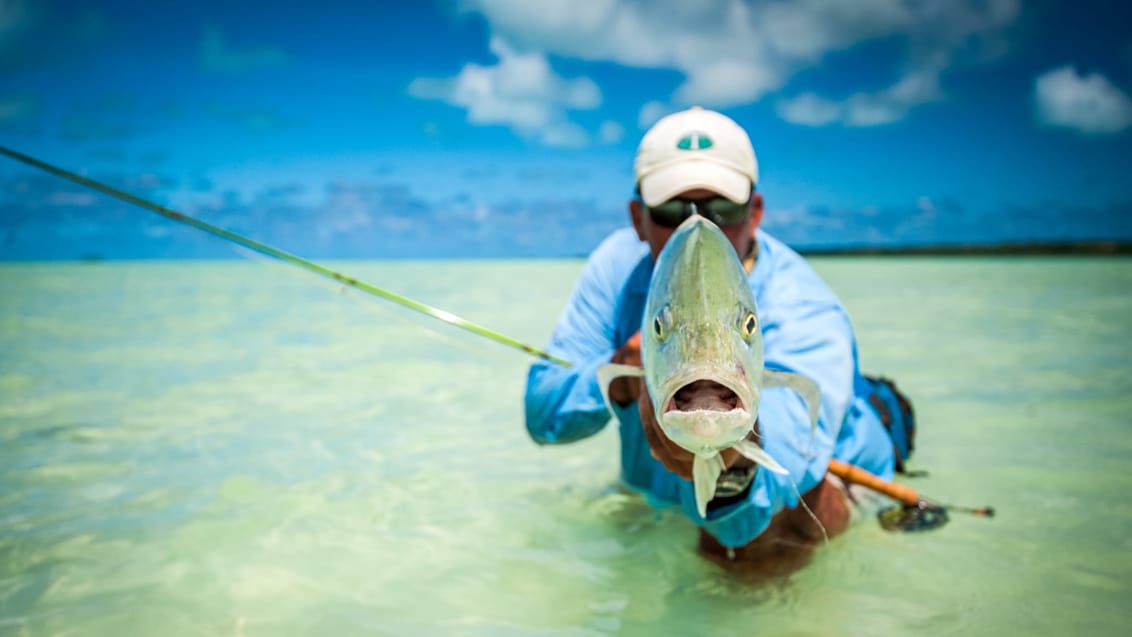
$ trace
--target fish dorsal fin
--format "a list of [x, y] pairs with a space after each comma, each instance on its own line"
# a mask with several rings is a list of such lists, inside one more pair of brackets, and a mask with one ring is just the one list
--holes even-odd
[[606, 406], [612, 406], [608, 393], [610, 383], [617, 378], [624, 377], [644, 377], [644, 371], [642, 367], [610, 363], [601, 366], [597, 368], [596, 373], [599, 386]]
[[708, 457], [696, 455], [693, 462], [693, 484], [698, 514], [706, 519], [707, 505], [714, 496], [718, 479], [724, 468], [723, 461], [720, 454], [716, 453]]
[[743, 439], [738, 442], [734, 447], [741, 455], [775, 473], [783, 475], [787, 475], [788, 471], [783, 467], [761, 447], [751, 440]]
[[811, 422], [811, 440], [815, 434], [820, 408], [820, 391], [816, 383], [811, 379], [803, 375], [769, 370], [763, 370], [763, 387], [787, 387], [797, 392], [805, 400]]

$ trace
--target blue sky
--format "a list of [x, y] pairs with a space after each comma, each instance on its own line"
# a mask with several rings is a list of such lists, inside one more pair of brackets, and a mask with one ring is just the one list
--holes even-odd
[[[1132, 8], [1127, 3], [982, 0], [639, 1], [635, 0], [441, 0], [414, 2], [79, 2], [0, 0], [0, 143], [271, 244], [312, 258], [573, 256], [585, 254], [609, 231], [626, 223], [635, 147], [647, 126], [664, 114], [695, 104], [720, 109], [749, 129], [757, 153], [767, 212], [763, 227], [798, 247], [1132, 238]], [[235, 254], [218, 240], [0, 157], [0, 259], [215, 257]]]

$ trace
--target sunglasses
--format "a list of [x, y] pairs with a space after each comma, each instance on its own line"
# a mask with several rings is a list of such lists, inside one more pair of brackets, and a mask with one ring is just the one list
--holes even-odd
[[665, 228], [675, 228], [694, 214], [699, 214], [719, 226], [738, 224], [745, 220], [750, 209], [750, 200], [742, 203], [736, 203], [724, 197], [714, 197], [702, 199], [689, 199], [675, 198], [654, 206], [642, 205], [654, 223]]

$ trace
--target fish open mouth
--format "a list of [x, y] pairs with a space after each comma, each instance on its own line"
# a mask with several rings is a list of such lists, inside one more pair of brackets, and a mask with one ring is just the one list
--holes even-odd
[[686, 384], [676, 391], [666, 407], [666, 412], [679, 411], [719, 411], [723, 412], [745, 408], [737, 394], [725, 385], [711, 380], [702, 379]]

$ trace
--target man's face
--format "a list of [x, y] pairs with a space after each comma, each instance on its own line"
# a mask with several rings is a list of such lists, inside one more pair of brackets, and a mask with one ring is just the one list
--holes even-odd
[[[669, 228], [654, 222], [643, 203], [637, 199], [632, 199], [629, 204], [631, 218], [640, 240], [648, 242], [653, 259], [657, 258], [670, 237], [675, 232], [675, 228]], [[741, 222], [719, 226], [741, 257], [749, 250], [756, 229], [761, 221], [763, 210], [763, 199], [759, 193], [752, 193], [748, 214]], [[700, 200], [720, 196], [714, 191], [703, 189], [692, 189], [676, 195], [674, 199]]]

